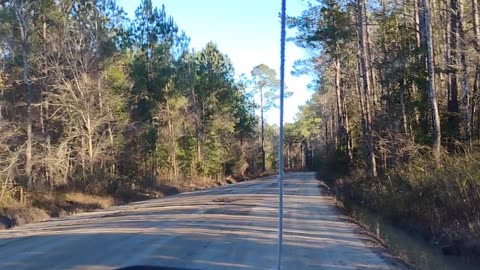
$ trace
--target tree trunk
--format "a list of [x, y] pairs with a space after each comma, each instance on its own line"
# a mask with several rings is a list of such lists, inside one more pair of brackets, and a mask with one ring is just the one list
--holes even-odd
[[[391, 101], [390, 93], [391, 85], [390, 80], [386, 80], [386, 76], [384, 74], [384, 70], [385, 68], [388, 74], [389, 67], [385, 67], [384, 69], [380, 68], [379, 71], [380, 82], [381, 92], [381, 96], [385, 97], [382, 104], [385, 111], [388, 111]], [[386, 0], [381, 0], [383, 22], [384, 28], [387, 24], [388, 17], [387, 19]], [[388, 61], [388, 50], [386, 42], [382, 42], [382, 48], [383, 62], [385, 65]], [[387, 30], [385, 27], [381, 35], [387, 36]], [[403, 17], [405, 21], [405, 13]], [[398, 30], [398, 23], [397, 28]]]
[[[47, 95], [48, 93], [48, 82], [46, 81], [49, 76], [47, 57], [44, 57], [43, 68], [44, 83], [43, 88], [42, 94], [44, 109], [43, 130], [43, 134], [46, 142], [47, 152], [47, 157], [51, 157], [52, 153], [51, 152], [51, 139], [49, 130], [50, 118], [49, 120], [50, 115], [49, 108], [49, 103]], [[43, 52], [46, 54], [48, 50], [47, 37], [47, 25], [45, 16], [43, 16], [42, 28], [43, 48]], [[46, 181], [51, 182], [50, 164], [45, 163], [45, 175]], [[53, 187], [53, 183], [50, 183], [51, 187]]]
[[[478, 62], [475, 68], [476, 69], [474, 79], [472, 92], [471, 105], [471, 115], [471, 123], [472, 129], [473, 129], [475, 122], [475, 117], [477, 110], [476, 105], [477, 107], [478, 100], [480, 72], [480, 68]], [[478, 125], [480, 124], [480, 120], [477, 116], [477, 123], [476, 134], [477, 140], [480, 140], [480, 128]], [[473, 136], [473, 130], [472, 132], [472, 138]]]
[[472, 20], [474, 35], [474, 42], [475, 48], [477, 52], [480, 52], [480, 31], [479, 26], [480, 22], [478, 8], [478, 0], [472, 0]]
[[305, 155], [304, 143], [302, 140], [302, 143], [300, 145], [300, 150], [301, 162], [300, 166], [302, 170], [305, 170], [305, 160], [306, 162]]
[[465, 140], [471, 149], [471, 118], [469, 106], [469, 99], [468, 80], [467, 73], [468, 75], [466, 56], [466, 50], [465, 31], [462, 17], [464, 12], [464, 5], [463, 0], [458, 0], [459, 9], [458, 16], [458, 23], [460, 42], [460, 58], [462, 71], [461, 74], [462, 98], [462, 104], [464, 116], [464, 134]]
[[366, 140], [367, 162], [370, 176], [376, 177], [377, 175], [376, 163], [373, 145], [372, 120], [371, 117], [372, 117], [370, 101], [371, 99], [371, 91], [367, 56], [368, 58], [367, 46], [367, 42], [365, 32], [366, 32], [364, 20], [365, 16], [364, 17], [365, 0], [357, 0], [357, 14], [358, 26], [359, 46], [360, 54], [359, 52], [360, 60], [361, 70], [363, 85], [363, 92], [365, 100], [366, 130]]
[[330, 142], [329, 144], [329, 139], [328, 116], [324, 115], [323, 119], [325, 119], [324, 123], [325, 129], [324, 138], [325, 136], [325, 142], [327, 156], [329, 153], [329, 148]]
[[266, 170], [266, 162], [265, 143], [264, 124], [264, 113], [263, 94], [263, 89], [264, 88], [260, 87], [260, 100], [261, 122], [261, 146], [262, 166], [262, 172], [265, 172]]
[[169, 132], [170, 140], [170, 158], [172, 163], [173, 173], [173, 179], [176, 183], [178, 179], [178, 168], [176, 154], [176, 143], [175, 132], [173, 123], [172, 118], [169, 102], [168, 98], [166, 102], [167, 116], [167, 123]]
[[333, 104], [331, 107], [330, 121], [330, 137], [331, 145], [333, 150], [331, 151], [333, 152], [337, 150], [336, 148], [337, 142], [337, 137], [335, 133], [336, 127], [334, 108]]
[[450, 0], [450, 6], [449, 19], [450, 17], [449, 45], [448, 49], [449, 51], [448, 60], [448, 95], [447, 111], [449, 112], [448, 121], [449, 130], [448, 130], [452, 137], [456, 138], [459, 134], [458, 115], [459, 110], [458, 99], [458, 79], [457, 75], [458, 53], [457, 49], [458, 39], [458, 4], [457, 0]]
[[[479, 24], [480, 24], [478, 8], [478, 0], [472, 0], [472, 22], [474, 34], [474, 47], [477, 53], [480, 53], [480, 33]], [[473, 119], [475, 114], [476, 106], [476, 97], [478, 93], [478, 80], [480, 76], [480, 65], [477, 60], [475, 69], [474, 80], [474, 87], [472, 95], [471, 113], [471, 126], [473, 126]], [[477, 131], [478, 136], [480, 139], [480, 127]], [[480, 119], [477, 119], [477, 120], [480, 125]]]
[[14, 6], [16, 18], [19, 24], [22, 50], [23, 66], [23, 81], [26, 99], [26, 113], [27, 111], [26, 120], [26, 137], [27, 135], [25, 154], [25, 173], [28, 179], [28, 186], [31, 188], [33, 184], [31, 175], [33, 166], [32, 161], [32, 107], [31, 109], [32, 98], [30, 76], [29, 56], [30, 52], [29, 35], [29, 31], [31, 21], [29, 11], [25, 5], [27, 4], [22, 1], [14, 1]]
[[424, 25], [425, 41], [427, 50], [426, 53], [426, 58], [428, 74], [428, 92], [430, 100], [432, 111], [432, 123], [433, 127], [434, 139], [433, 151], [437, 164], [440, 164], [441, 158], [441, 135], [440, 118], [436, 94], [435, 87], [435, 76], [433, 46], [433, 42], [431, 25], [430, 6], [429, 0], [422, 0], [423, 8]]
[[93, 137], [93, 133], [90, 115], [91, 114], [87, 113], [86, 122], [85, 124], [87, 133], [87, 148], [89, 159], [89, 170], [90, 174], [93, 174], [94, 160], [94, 156]]
[[[112, 152], [115, 152], [114, 138], [113, 131], [110, 124], [109, 124], [107, 129], [109, 137], [110, 147], [113, 149]], [[111, 165], [111, 167], [110, 172], [112, 177], [115, 176], [116, 170], [116, 161], [113, 161]], [[107, 106], [109, 113], [110, 115], [110, 108], [108, 107]]]
[[408, 134], [408, 123], [406, 111], [405, 102], [404, 91], [405, 93], [405, 87], [404, 78], [401, 78], [400, 88], [400, 101], [402, 117], [402, 122], [403, 132], [406, 134]]
[[340, 61], [337, 56], [334, 61], [335, 71], [335, 92], [336, 102], [337, 120], [337, 124], [338, 132], [337, 136], [339, 137], [338, 142], [337, 149], [344, 149], [347, 145], [344, 116], [343, 109], [344, 109], [343, 102], [343, 98], [341, 86], [341, 70]]
[[27, 176], [29, 180], [30, 187], [33, 183], [32, 182], [31, 176], [33, 164], [32, 163], [32, 107], [31, 109], [32, 97], [30, 84], [29, 77], [29, 69], [28, 58], [29, 52], [28, 45], [24, 44], [23, 46], [23, 58], [24, 58], [23, 62], [24, 68], [23, 75], [23, 79], [25, 86], [25, 90], [27, 98], [27, 118], [26, 129], [27, 139], [25, 155], [26, 155], [25, 171]]
[[349, 162], [353, 161], [353, 146], [351, 138], [349, 126], [349, 122], [348, 111], [346, 107], [344, 94], [342, 94], [343, 114], [345, 115], [343, 115], [345, 126], [344, 133], [345, 131], [345, 139], [347, 146], [347, 150], [348, 160]]
[[371, 40], [369, 32], [368, 20], [368, 16], [367, 11], [368, 0], [363, 0], [364, 15], [363, 19], [364, 21], [364, 35], [366, 38], [366, 51], [367, 53], [366, 58], [368, 73], [369, 71], [370, 88], [372, 107], [372, 115], [375, 117], [377, 108], [377, 102], [378, 98], [377, 95], [375, 75], [375, 71], [373, 67], [373, 59], [371, 47]]
[[420, 13], [418, 4], [418, 0], [413, 0], [414, 6], [414, 13], [413, 11], [414, 19], [414, 24], [416, 35], [415, 34], [416, 40], [416, 44], [419, 49], [421, 46], [421, 39], [422, 41], [421, 32], [422, 34], [421, 26]]

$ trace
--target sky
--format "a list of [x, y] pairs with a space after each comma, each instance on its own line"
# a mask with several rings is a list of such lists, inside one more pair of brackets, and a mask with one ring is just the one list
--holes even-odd
[[[249, 75], [253, 67], [260, 64], [265, 64], [280, 73], [280, 20], [279, 15], [281, 4], [281, 0], [152, 0], [153, 4], [159, 7], [164, 4], [167, 15], [172, 16], [177, 24], [191, 39], [190, 46], [197, 51], [201, 49], [210, 41], [215, 42], [220, 50], [231, 59], [237, 75], [244, 74]], [[286, 46], [285, 81], [289, 91], [293, 92], [292, 96], [285, 100], [285, 107], [284, 118], [285, 122], [293, 122], [299, 106], [304, 104], [313, 93], [306, 88], [311, 79], [307, 76], [296, 77], [291, 75], [293, 61], [305, 58], [305, 52], [290, 41]], [[287, 16], [299, 16], [306, 7], [305, 0], [287, 0]], [[130, 16], [134, 16], [135, 9], [139, 6], [141, 0], [116, 0]], [[274, 108], [265, 114], [266, 122], [272, 124], [279, 123], [279, 110]], [[294, 34], [294, 30], [287, 30], [287, 37]]]

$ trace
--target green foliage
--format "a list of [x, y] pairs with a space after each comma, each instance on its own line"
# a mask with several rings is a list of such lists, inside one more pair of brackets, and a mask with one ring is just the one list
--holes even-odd
[[[297, 34], [294, 40], [297, 46], [310, 50], [319, 51], [332, 58], [337, 58], [344, 59], [349, 55], [344, 53], [345, 48], [349, 46], [355, 34], [355, 29], [349, 13], [348, 8], [342, 7], [339, 2], [332, 0], [319, 1], [318, 5], [312, 5], [298, 17], [288, 17], [288, 27], [297, 29]], [[315, 62], [315, 56], [310, 61]]]
[[184, 45], [181, 41], [182, 36], [179, 32], [178, 28], [172, 17], [166, 15], [165, 8], [159, 9], [153, 6], [151, 0], [144, 0], [137, 9], [135, 19], [132, 23], [130, 31], [131, 35], [131, 41], [134, 52], [134, 58], [131, 65], [131, 75], [133, 82], [131, 101], [135, 111], [136, 117], [140, 120], [152, 120], [156, 104], [165, 98], [165, 88], [168, 82], [175, 73], [175, 67], [173, 64], [176, 50]]
[[[256, 95], [260, 94], [260, 100], [261, 98], [263, 103], [259, 105], [264, 112], [269, 111], [273, 107], [278, 108], [277, 102], [280, 97], [279, 93], [280, 83], [276, 71], [264, 64], [260, 64], [252, 69], [251, 74], [252, 78], [250, 83], [251, 83], [254, 89], [252, 94]], [[284, 98], [290, 97], [293, 93], [288, 91], [284, 93]]]
[[106, 84], [111, 88], [112, 94], [112, 98], [108, 100], [111, 110], [116, 119], [120, 122], [127, 123], [129, 119], [129, 114], [128, 109], [125, 103], [125, 94], [130, 87], [130, 80], [126, 71], [124, 67], [124, 60], [120, 60], [120, 61], [109, 63], [108, 64], [105, 71], [105, 75]]
[[316, 98], [320, 97], [319, 93], [314, 93], [311, 100], [306, 104], [299, 107], [299, 111], [296, 116], [294, 123], [287, 123], [285, 126], [285, 141], [287, 150], [300, 148], [300, 152], [299, 150], [292, 159], [295, 159], [297, 163], [301, 163], [302, 159], [304, 163], [297, 166], [300, 169], [307, 169], [312, 170], [319, 169], [322, 164], [320, 163], [322, 159], [328, 159], [328, 157], [323, 158], [320, 156], [319, 147], [321, 143], [321, 128], [323, 123], [321, 113], [321, 108], [320, 104], [316, 102]]
[[187, 178], [193, 177], [195, 172], [191, 165], [195, 163], [196, 148], [195, 150], [196, 143], [195, 138], [192, 133], [188, 135], [185, 135], [180, 137], [178, 141], [178, 145], [179, 147], [177, 152], [177, 156], [179, 163], [179, 168]]
[[[115, 194], [137, 189], [150, 189], [160, 183], [181, 186], [189, 182], [204, 186], [208, 180], [232, 175], [243, 177], [259, 173], [250, 158], [258, 153], [256, 138], [258, 121], [252, 97], [248, 94], [246, 80], [236, 80], [232, 62], [212, 41], [198, 52], [188, 49], [189, 39], [166, 12], [165, 7], [155, 7], [152, 0], [142, 0], [131, 21], [114, 0], [79, 0], [57, 1], [51, 0], [25, 1], [9, 0], [0, 2], [0, 125], [8, 128], [0, 129], [0, 175], [8, 192], [15, 194], [21, 188], [29, 187], [27, 192], [35, 193], [37, 189], [77, 189], [95, 193]], [[32, 108], [30, 121], [26, 114], [27, 95], [23, 74], [22, 40], [15, 5], [20, 3], [29, 4], [22, 14], [26, 22], [28, 39], [23, 42], [28, 48], [26, 60], [30, 72], [28, 77], [32, 91]], [[31, 177], [26, 176], [25, 126], [32, 122], [32, 151], [33, 169]]]

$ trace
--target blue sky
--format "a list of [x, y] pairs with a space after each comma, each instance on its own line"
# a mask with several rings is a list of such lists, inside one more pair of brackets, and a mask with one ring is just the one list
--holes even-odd
[[[279, 58], [280, 52], [280, 29], [279, 16], [281, 1], [277, 0], [152, 0], [153, 4], [158, 6], [165, 5], [166, 13], [173, 17], [180, 29], [184, 30], [191, 39], [191, 47], [199, 51], [208, 41], [214, 41], [222, 52], [228, 55], [232, 61], [237, 75], [244, 73], [249, 75], [253, 67], [262, 63], [267, 65], [279, 72], [280, 62]], [[297, 77], [290, 75], [294, 60], [305, 58], [303, 50], [297, 47], [292, 43], [288, 43], [286, 49], [286, 81], [289, 91], [293, 91], [293, 96], [285, 100], [285, 122], [292, 122], [298, 110], [298, 106], [304, 104], [313, 93], [306, 88], [311, 79], [307, 76]], [[305, 0], [287, 0], [287, 14], [291, 16], [299, 15], [306, 7]], [[141, 0], [116, 0], [131, 17]], [[279, 123], [279, 113], [277, 109], [273, 109], [266, 114], [266, 122], [271, 123]], [[293, 35], [294, 31], [288, 31], [287, 36]]]

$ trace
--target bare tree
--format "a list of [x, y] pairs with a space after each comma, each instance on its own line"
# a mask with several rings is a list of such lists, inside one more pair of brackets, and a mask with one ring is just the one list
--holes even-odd
[[32, 139], [32, 97], [30, 75], [30, 65], [29, 61], [30, 51], [30, 41], [29, 41], [32, 22], [33, 11], [31, 8], [31, 3], [23, 0], [16, 0], [12, 2], [20, 34], [20, 41], [22, 49], [23, 67], [23, 77], [22, 77], [26, 98], [26, 108], [27, 118], [25, 130], [27, 138], [25, 152], [25, 173], [28, 178], [29, 187], [32, 185]]

